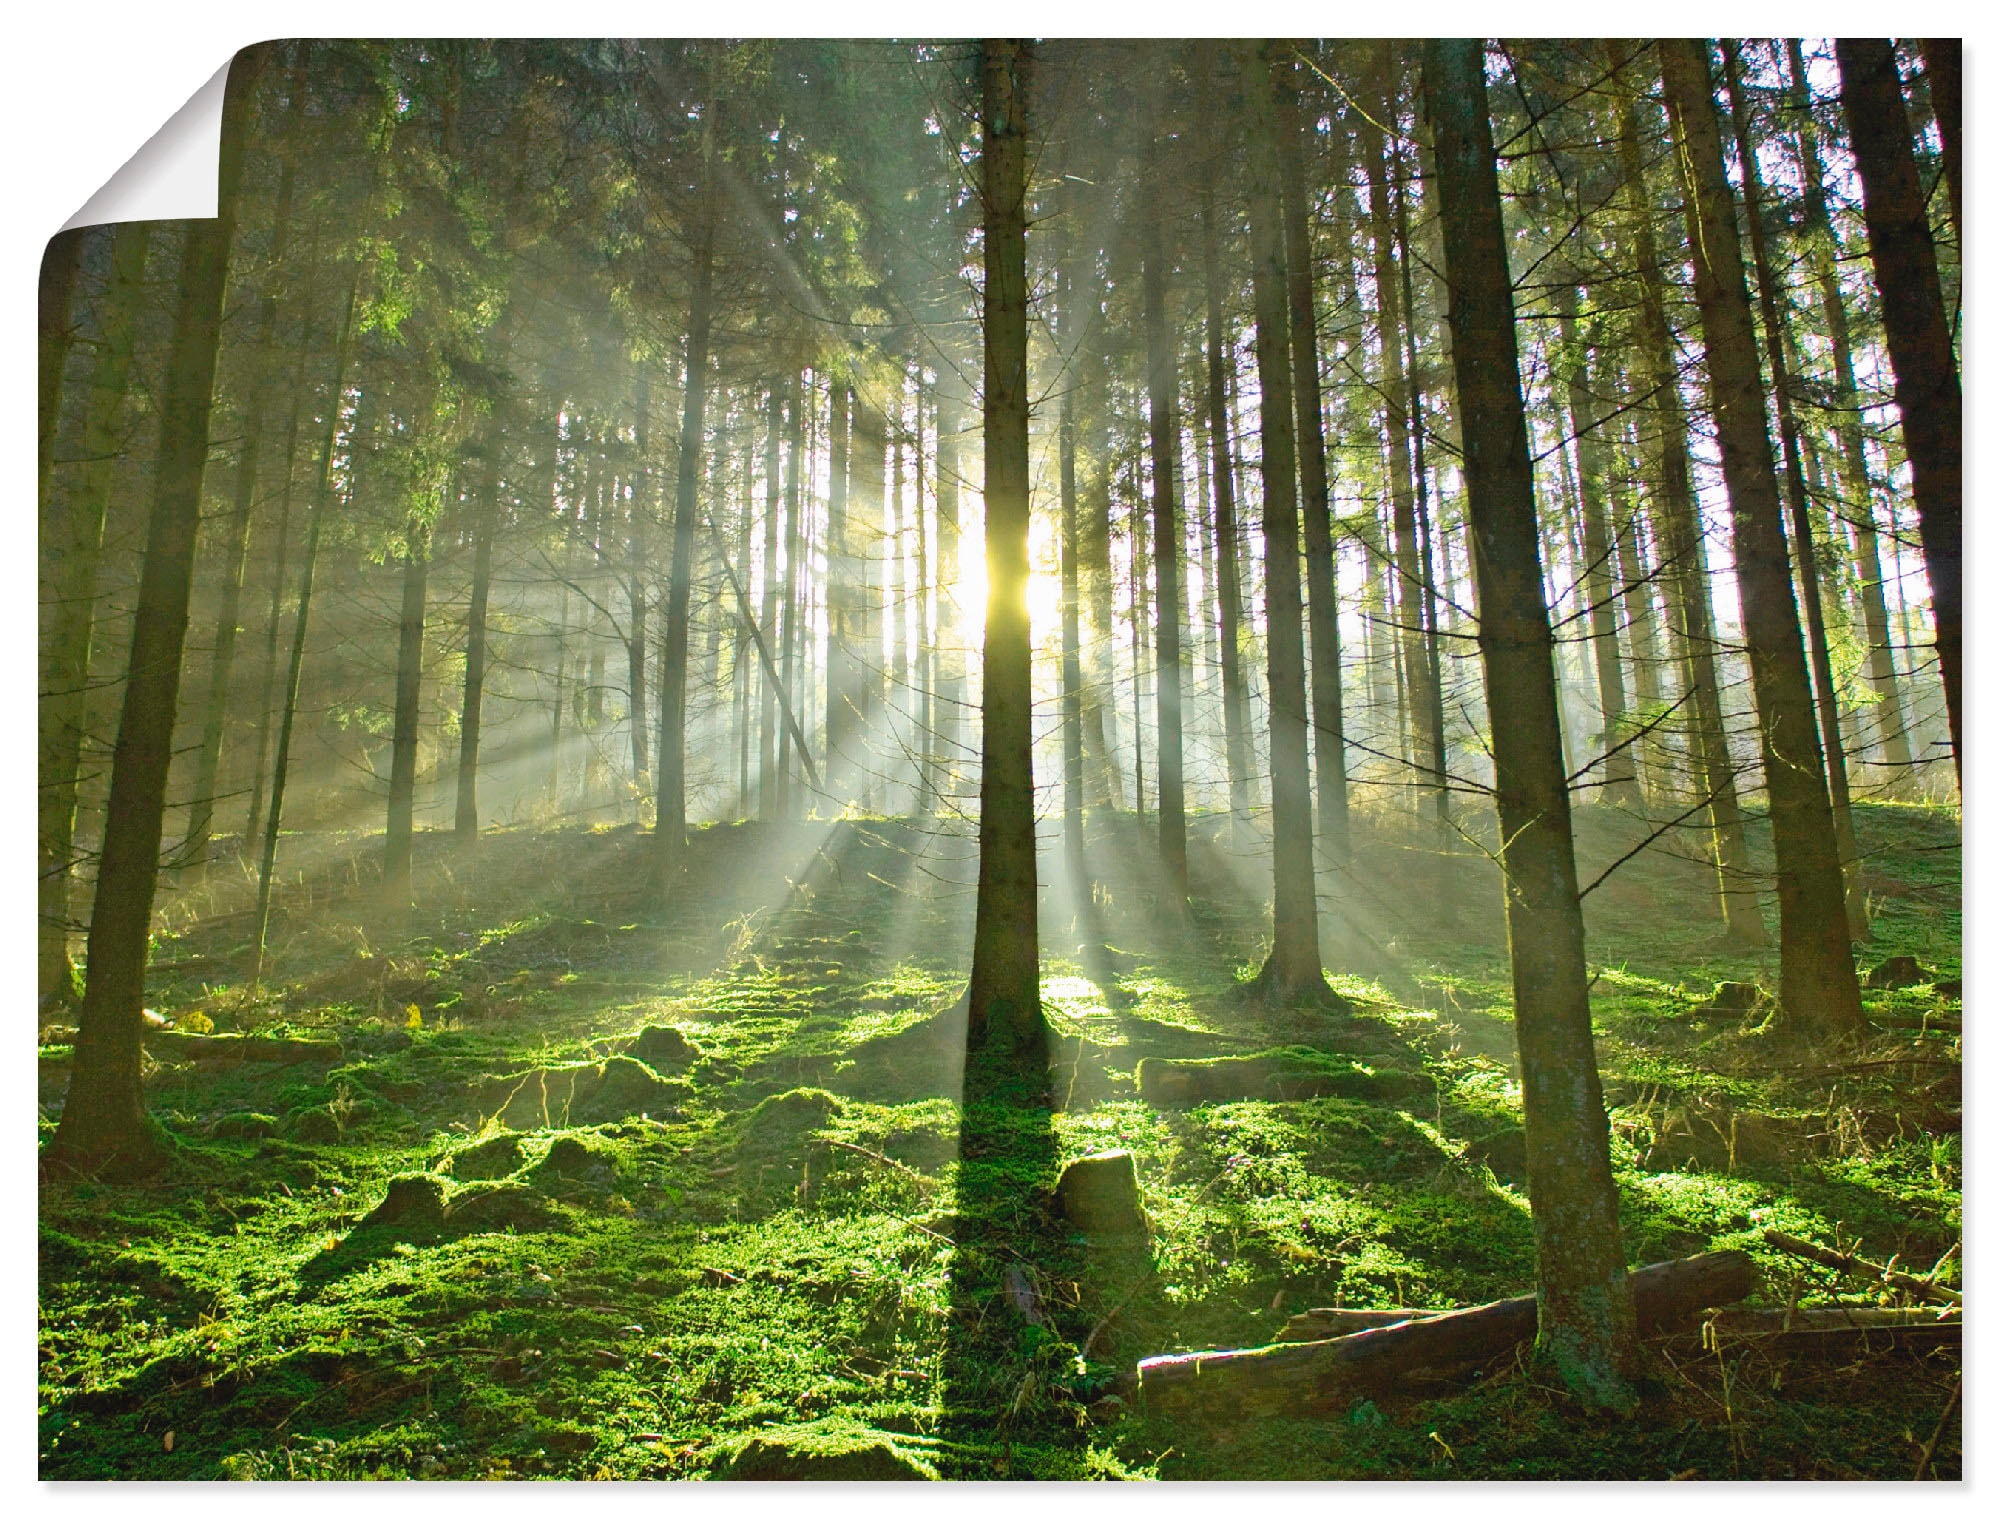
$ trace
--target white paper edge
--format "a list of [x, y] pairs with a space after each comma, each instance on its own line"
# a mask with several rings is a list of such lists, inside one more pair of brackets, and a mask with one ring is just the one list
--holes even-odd
[[62, 230], [117, 222], [186, 219], [213, 219], [218, 213], [219, 152], [224, 95], [230, 64], [225, 63], [165, 124], [132, 155], [63, 226]]

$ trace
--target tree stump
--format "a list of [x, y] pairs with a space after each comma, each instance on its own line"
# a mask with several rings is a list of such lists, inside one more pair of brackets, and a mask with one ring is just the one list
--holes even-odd
[[1139, 1198], [1132, 1152], [1120, 1149], [1083, 1156], [1066, 1166], [1056, 1186], [1055, 1197], [1058, 1212], [1085, 1236], [1095, 1239], [1127, 1239], [1146, 1236], [1150, 1227]]

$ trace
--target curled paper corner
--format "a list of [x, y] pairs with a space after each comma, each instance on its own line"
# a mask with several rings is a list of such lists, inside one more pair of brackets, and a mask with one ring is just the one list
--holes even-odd
[[222, 109], [230, 62], [225, 62], [206, 83], [105, 182], [60, 230], [118, 222], [214, 218], [218, 213], [218, 184]]

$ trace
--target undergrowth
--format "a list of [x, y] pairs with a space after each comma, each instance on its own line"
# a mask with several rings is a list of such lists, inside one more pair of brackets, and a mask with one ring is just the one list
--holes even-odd
[[[1160, 920], [1130, 818], [1092, 821], [1096, 908], [1078, 915], [1058, 882], [1043, 915], [1050, 1077], [1020, 1090], [965, 1064], [948, 1035], [971, 936], [967, 841], [894, 820], [699, 833], [686, 908], [662, 920], [633, 889], [634, 831], [492, 832], [470, 860], [427, 837], [421, 913], [391, 920], [368, 905], [369, 838], [294, 840], [270, 977], [247, 983], [239, 867], [219, 863], [164, 911], [150, 995], [182, 1029], [327, 1041], [302, 1063], [151, 1060], [147, 1099], [177, 1147], [168, 1172], [145, 1185], [46, 1184], [40, 1200], [39, 1453], [44, 1478], [695, 1477], [772, 1474], [1050, 1478], [1881, 1477], [1958, 1473], [1954, 1358], [1791, 1363], [1656, 1344], [1642, 1412], [1616, 1426], [1580, 1411], [1531, 1358], [1293, 1418], [1159, 1412], [1115, 1393], [1117, 1375], [1149, 1353], [1269, 1341], [1306, 1306], [1460, 1306], [1531, 1289], [1533, 1268], [1499, 891], [1476, 856], [1439, 860], [1380, 822], [1327, 902], [1328, 969], [1353, 1014], [1262, 1012], [1236, 994], [1261, 951], [1263, 867], [1201, 821], [1190, 924]], [[1831, 1053], [1784, 1043], [1760, 1013], [1722, 1019], [1701, 1010], [1719, 980], [1775, 981], [1775, 957], [1724, 946], [1699, 864], [1650, 851], [1589, 898], [1594, 1008], [1632, 1263], [1738, 1246], [1763, 1268], [1765, 1303], [1857, 1301], [1856, 1285], [1766, 1247], [1772, 1227], [1957, 1281], [1961, 1162], [1959, 966], [1957, 820], [1928, 808], [1857, 808], [1875, 926], [1862, 962], [1913, 954], [1932, 980], [1868, 993], [1870, 1045]], [[1150, 1233], [1116, 1246], [1076, 1234], [1046, 1202], [1067, 1161], [1113, 1148], [1132, 1152]], [[1137, 1065], [1271, 1052], [1334, 1083], [1166, 1105], [1141, 1097]], [[1579, 814], [1586, 877], [1628, 848], [1636, 824], [1598, 809]], [[69, 1049], [58, 1028], [42, 1042], [42, 1132], [59, 1113]], [[650, 1066], [623, 1053], [645, 1028], [677, 1030]], [[398, 1197], [428, 1199], [418, 1217], [374, 1214], [399, 1177]]]

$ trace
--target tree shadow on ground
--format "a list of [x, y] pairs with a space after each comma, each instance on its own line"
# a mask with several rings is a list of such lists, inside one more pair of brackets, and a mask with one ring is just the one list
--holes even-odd
[[953, 1255], [950, 1306], [940, 1367], [941, 1434], [984, 1476], [1027, 1475], [1014, 1470], [1016, 1447], [1063, 1448], [1078, 1443], [1072, 1393], [1077, 1260], [1047, 1202], [1057, 1176], [1058, 1148], [1049, 1085], [1048, 1050], [969, 1051], [964, 1068], [957, 1190], [951, 1229]]

